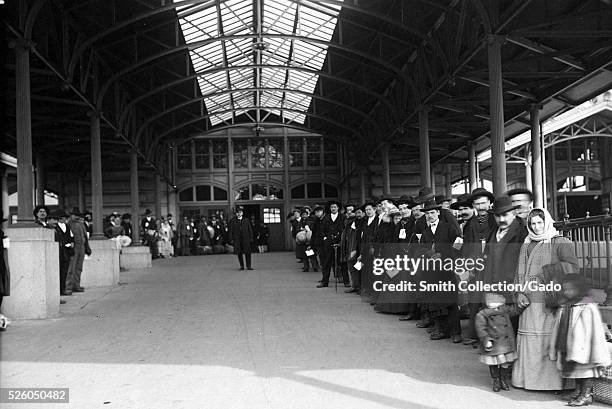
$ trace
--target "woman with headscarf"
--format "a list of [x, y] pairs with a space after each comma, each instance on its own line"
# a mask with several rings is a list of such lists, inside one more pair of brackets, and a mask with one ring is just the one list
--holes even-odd
[[[520, 316], [517, 340], [517, 349], [518, 357], [512, 370], [512, 384], [516, 387], [532, 390], [560, 390], [564, 388], [561, 372], [556, 368], [555, 362], [549, 359], [549, 347], [556, 316], [556, 310], [546, 305], [544, 292], [524, 287], [524, 292], [517, 294], [517, 303], [520, 308], [526, 308]], [[521, 248], [515, 282], [523, 286], [530, 282], [547, 285], [545, 275], [551, 271], [567, 274], [578, 272], [578, 264], [573, 245], [569, 239], [561, 236], [554, 226], [554, 222], [550, 214], [546, 209], [536, 208], [529, 213], [527, 220], [528, 236]]]

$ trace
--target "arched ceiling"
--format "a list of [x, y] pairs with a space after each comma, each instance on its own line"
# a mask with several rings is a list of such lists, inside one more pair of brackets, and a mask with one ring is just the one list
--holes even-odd
[[[57, 166], [76, 171], [88, 170], [89, 110], [102, 111], [105, 164], [122, 158], [132, 145], [153, 162], [169, 143], [222, 128], [243, 127], [251, 130], [282, 126], [311, 130], [355, 147], [353, 154], [362, 161], [373, 160], [382, 141], [392, 143], [392, 161], [418, 161], [418, 110], [429, 109], [432, 160], [464, 161], [463, 148], [469, 140], [486, 146], [489, 127], [487, 40], [502, 40], [504, 108], [508, 137], [526, 126], [530, 104], [550, 104], [544, 116], [570, 108], [612, 86], [612, 4], [606, 0], [366, 0], [83, 0], [9, 0], [1, 9], [8, 39], [31, 40], [32, 113], [34, 149], [55, 158], [63, 151], [75, 158], [71, 163], [57, 159]], [[1, 150], [15, 152], [15, 66], [13, 49], [2, 47], [6, 55], [2, 93], [6, 108]]]

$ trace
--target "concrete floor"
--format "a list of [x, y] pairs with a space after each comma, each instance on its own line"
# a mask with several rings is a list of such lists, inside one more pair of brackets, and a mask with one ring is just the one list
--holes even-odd
[[487, 367], [478, 362], [476, 350], [444, 340], [428, 341], [423, 330], [415, 327], [413, 322], [400, 323], [396, 316], [376, 314], [354, 294], [334, 293], [334, 288], [315, 289], [320, 273], [302, 273], [291, 253], [254, 254], [254, 271], [238, 271], [234, 255], [189, 257], [155, 261], [152, 269], [121, 272], [121, 285], [113, 288], [88, 289], [85, 293], [66, 298], [69, 302], [61, 307], [61, 319], [14, 322], [0, 337], [1, 345], [0, 382], [3, 387], [70, 387], [70, 404], [0, 405], [4, 408], [164, 408], [272, 408], [276, 409], [301, 408], [561, 408], [564, 404], [549, 393], [515, 390], [493, 394]]

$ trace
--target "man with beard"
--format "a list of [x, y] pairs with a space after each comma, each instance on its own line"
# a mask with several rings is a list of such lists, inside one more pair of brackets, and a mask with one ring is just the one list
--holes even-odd
[[347, 218], [344, 230], [343, 231], [341, 241], [341, 261], [344, 265], [344, 269], [348, 272], [351, 284], [351, 288], [345, 291], [345, 293], [359, 293], [360, 289], [360, 272], [353, 267], [357, 259], [358, 243], [360, 232], [361, 222], [364, 216], [364, 212], [361, 208], [357, 208], [353, 214], [354, 205], [348, 203], [345, 207], [345, 214]]
[[[492, 203], [495, 199], [492, 193], [483, 188], [477, 188], [472, 193], [470, 199], [472, 206], [475, 210], [475, 214], [470, 221], [464, 228], [463, 243], [461, 250], [463, 259], [471, 259], [475, 260], [483, 257], [484, 248], [490, 233], [497, 226], [494, 215], [490, 212]], [[468, 301], [470, 318], [470, 322], [464, 343], [466, 345], [472, 345], [479, 342], [475, 331], [474, 322], [476, 315], [480, 309], [481, 305], [480, 293], [468, 293]], [[482, 279], [481, 272], [475, 271], [470, 273], [469, 282], [472, 283]]]
[[[345, 217], [338, 212], [342, 204], [335, 200], [329, 202], [329, 207], [330, 213], [324, 217], [321, 223], [321, 235], [323, 236], [324, 250], [324, 259], [322, 268], [323, 272], [322, 282], [316, 288], [328, 287], [329, 283], [330, 273], [332, 266], [336, 266], [339, 268], [340, 262], [339, 258], [340, 254], [339, 249], [342, 231], [344, 227]], [[347, 275], [344, 279], [344, 283], [347, 288], [350, 284]], [[338, 276], [339, 270], [334, 273]]]
[[532, 192], [528, 189], [522, 188], [516, 188], [518, 189], [513, 189], [506, 192], [506, 196], [510, 197], [511, 201], [514, 206], [518, 206], [515, 212], [518, 217], [518, 220], [523, 227], [527, 227], [527, 218], [529, 213], [533, 207], [533, 196]]

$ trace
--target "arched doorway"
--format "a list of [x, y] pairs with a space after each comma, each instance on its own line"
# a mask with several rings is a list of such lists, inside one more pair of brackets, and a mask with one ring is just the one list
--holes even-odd
[[243, 184], [236, 187], [234, 200], [236, 204], [244, 206], [244, 215], [255, 223], [262, 222], [267, 225], [269, 232], [268, 245], [269, 251], [280, 251], [285, 250], [285, 239], [284, 218], [284, 207], [283, 203], [284, 191], [278, 184], [267, 181], [262, 182]]

